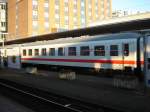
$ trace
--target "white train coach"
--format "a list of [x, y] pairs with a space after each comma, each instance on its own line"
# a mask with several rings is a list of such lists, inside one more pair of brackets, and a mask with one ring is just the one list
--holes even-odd
[[[35, 42], [16, 45], [9, 45], [5, 47], [5, 51], [7, 56], [7, 62], [9, 67], [13, 67], [19, 68], [22, 66], [26, 66], [46, 65], [50, 67], [60, 67], [75, 68], [86, 69], [90, 68], [94, 69], [98, 71], [105, 70], [121, 70], [139, 73], [142, 73], [144, 69], [144, 60], [146, 60], [146, 67], [149, 71], [150, 67], [150, 38], [148, 35], [146, 38], [146, 53], [147, 59], [144, 59], [144, 48], [142, 35], [138, 33], [132, 33], [128, 32], [130, 33], [123, 33], [111, 34], [103, 35], [89, 36], [85, 36], [73, 38], [71, 37], [60, 39], [45, 41], [41, 41]], [[1, 53], [2, 51], [4, 49], [1, 49]]]

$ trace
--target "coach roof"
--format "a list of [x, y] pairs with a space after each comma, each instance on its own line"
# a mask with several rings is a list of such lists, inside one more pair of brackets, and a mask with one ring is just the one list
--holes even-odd
[[95, 41], [106, 40], [112, 40], [123, 39], [136, 38], [140, 37], [140, 34], [136, 33], [128, 32], [130, 33], [125, 33], [109, 34], [103, 35], [89, 36], [73, 37], [64, 38], [52, 40], [42, 41], [33, 42], [29, 43], [21, 44], [24, 46], [29, 46], [38, 45], [42, 45], [45, 44], [43, 45], [51, 44], [49, 45], [55, 44], [59, 44], [70, 43], [85, 42]]

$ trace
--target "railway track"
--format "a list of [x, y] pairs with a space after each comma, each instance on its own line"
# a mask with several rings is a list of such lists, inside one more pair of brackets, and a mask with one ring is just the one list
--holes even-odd
[[37, 112], [51, 112], [49, 111], [56, 112], [124, 112], [124, 111], [112, 107], [108, 107], [103, 105], [97, 105], [81, 101], [69, 98], [65, 96], [62, 96], [47, 92], [40, 90], [36, 88], [28, 87], [24, 85], [18, 84], [18, 83], [2, 79], [0, 79], [0, 85], [1, 93], [18, 101], [21, 104]]

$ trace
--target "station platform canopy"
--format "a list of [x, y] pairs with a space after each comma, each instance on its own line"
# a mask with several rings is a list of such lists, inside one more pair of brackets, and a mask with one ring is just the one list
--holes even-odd
[[51, 40], [61, 38], [73, 37], [77, 37], [85, 35], [96, 35], [101, 34], [116, 33], [121, 32], [132, 31], [139, 30], [150, 29], [150, 13], [145, 13], [143, 14], [135, 15], [127, 17], [118, 18], [114, 19], [111, 19], [107, 21], [97, 22], [89, 25], [88, 27], [84, 28], [77, 29], [73, 30], [64, 31], [60, 32], [52, 33], [41, 35], [33, 36], [20, 39], [14, 40], [8, 41], [4, 43], [8, 45], [13, 44], [18, 44], [30, 42], [40, 41], [47, 40]]

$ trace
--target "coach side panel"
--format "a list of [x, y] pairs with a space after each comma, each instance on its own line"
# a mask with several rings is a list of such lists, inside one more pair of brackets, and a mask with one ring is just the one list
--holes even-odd
[[[136, 66], [136, 64], [134, 63], [136, 59], [136, 50], [135, 52], [136, 47], [134, 42], [136, 41], [134, 40], [128, 40], [122, 39], [120, 40], [111, 40], [87, 42], [74, 43], [62, 44], [48, 45], [30, 46], [22, 47], [21, 53], [22, 55], [22, 63], [42, 64], [55, 65], [67, 66], [84, 67], [103, 69], [123, 69], [125, 64], [125, 66], [137, 67]], [[129, 54], [131, 54], [127, 57], [125, 58], [128, 60], [123, 61], [123, 57], [122, 44], [124, 42], [129, 43], [130, 49]], [[75, 53], [76, 51], [75, 55], [69, 55], [69, 49], [70, 47], [74, 47], [76, 48]], [[50, 48], [54, 48], [55, 50], [55, 52], [53, 56], [48, 54], [50, 54]], [[60, 56], [58, 52], [59, 52], [60, 49], [58, 48], [63, 48], [63, 55]], [[86, 53], [84, 54], [81, 49], [84, 48]], [[46, 52], [43, 56], [42, 51], [42, 50]], [[35, 53], [37, 49], [38, 53], [36, 56]], [[102, 53], [97, 53], [100, 52]]]

